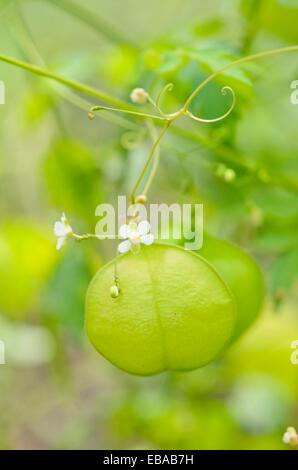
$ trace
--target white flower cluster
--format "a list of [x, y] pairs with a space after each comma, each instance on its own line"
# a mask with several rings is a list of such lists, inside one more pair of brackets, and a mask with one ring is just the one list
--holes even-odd
[[[149, 222], [145, 220], [138, 223], [132, 221], [127, 224], [122, 225], [119, 230], [119, 238], [124, 240], [119, 244], [118, 249], [119, 253], [125, 253], [130, 250], [134, 253], [139, 253], [141, 244], [150, 245], [154, 242], [154, 236], [150, 233], [151, 229]], [[57, 238], [57, 242], [56, 247], [59, 251], [69, 237], [73, 237], [78, 240], [90, 237], [92, 235], [80, 236], [74, 233], [64, 213], [63, 213], [59, 221], [56, 221], [54, 225], [54, 234]]]

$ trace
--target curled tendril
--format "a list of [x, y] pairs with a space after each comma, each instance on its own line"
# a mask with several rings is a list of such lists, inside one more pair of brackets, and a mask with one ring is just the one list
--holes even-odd
[[185, 106], [175, 113], [169, 114], [163, 113], [159, 105], [160, 102], [165, 92], [173, 89], [173, 83], [169, 83], [163, 87], [157, 98], [156, 102], [148, 95], [148, 101], [153, 105], [160, 115], [155, 115], [144, 112], [139, 112], [137, 111], [110, 107], [101, 105], [93, 106], [89, 111], [88, 116], [90, 120], [94, 119], [94, 113], [97, 111], [103, 111], [103, 110], [127, 114], [132, 115], [137, 117], [148, 118], [164, 121], [169, 123], [173, 121], [182, 115], [186, 115], [192, 119], [198, 122], [207, 123], [212, 123], [220, 121], [226, 118], [233, 110], [235, 106], [236, 99], [234, 90], [228, 86], [223, 87], [221, 90], [222, 95], [226, 95], [227, 91], [231, 93], [232, 97], [232, 103], [230, 107], [227, 112], [220, 116], [216, 118], [212, 119], [206, 119], [195, 116], [192, 112], [187, 109], [189, 105], [192, 100], [190, 99], [186, 102]]
[[174, 87], [173, 83], [169, 83], [165, 85], [160, 92], [156, 100], [156, 105], [158, 109], [162, 115], [166, 115], [161, 111], [160, 104], [161, 100], [166, 92], [170, 92], [172, 91]]
[[121, 144], [125, 149], [130, 150], [135, 148], [139, 145], [143, 138], [145, 133], [144, 132], [140, 132], [128, 131], [122, 135], [120, 140]]
[[171, 119], [177, 114], [167, 114], [163, 112], [160, 106], [160, 102], [166, 91], [172, 91], [172, 90], [174, 86], [172, 83], [167, 83], [161, 90], [156, 100], [156, 102], [148, 93], [147, 98], [148, 100], [152, 105], [158, 112], [160, 114], [160, 118], [166, 120]]
[[236, 99], [234, 90], [230, 87], [226, 86], [222, 88], [221, 92], [224, 97], [229, 91], [231, 93], [232, 97], [232, 103], [230, 107], [227, 112], [220, 116], [216, 118], [212, 119], [206, 119], [196, 116], [187, 109], [185, 110], [185, 114], [191, 118], [192, 119], [199, 122], [206, 123], [212, 123], [220, 121], [224, 119], [231, 114], [235, 106]]

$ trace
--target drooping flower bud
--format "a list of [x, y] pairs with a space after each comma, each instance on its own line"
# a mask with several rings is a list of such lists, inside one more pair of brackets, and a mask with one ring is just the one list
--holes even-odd
[[294, 427], [288, 427], [286, 432], [284, 433], [283, 438], [283, 442], [286, 444], [288, 444], [294, 447], [298, 445], [298, 435]]
[[147, 202], [147, 198], [146, 195], [138, 195], [135, 200], [136, 203], [139, 204], [144, 204]]
[[225, 182], [230, 183], [235, 180], [236, 176], [236, 174], [234, 170], [230, 168], [229, 168], [224, 164], [219, 164], [216, 169], [215, 173], [217, 177], [224, 180]]
[[148, 94], [143, 88], [137, 88], [133, 89], [130, 95], [130, 97], [133, 103], [140, 104], [145, 104], [147, 100]]
[[110, 290], [110, 294], [112, 298], [117, 298], [119, 294], [119, 289], [116, 285], [112, 285], [114, 286], [111, 286]]

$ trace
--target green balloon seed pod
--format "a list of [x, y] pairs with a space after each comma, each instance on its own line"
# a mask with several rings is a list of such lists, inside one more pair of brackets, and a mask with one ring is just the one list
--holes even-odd
[[220, 274], [230, 288], [234, 295], [237, 303], [238, 315], [235, 329], [232, 338], [233, 342], [235, 340], [247, 330], [257, 318], [260, 313], [264, 301], [265, 291], [265, 285], [263, 276], [261, 271], [254, 259], [240, 248], [226, 241], [215, 238], [205, 233], [203, 247], [196, 252], [207, 260]]
[[237, 318], [237, 309], [233, 295], [229, 288], [214, 268], [199, 255], [176, 246], [156, 243], [149, 247], [143, 246], [138, 254], [129, 253], [119, 256], [117, 264], [120, 292], [116, 298], [111, 297], [110, 291], [114, 274], [114, 259], [98, 271], [91, 282], [86, 296], [86, 329], [88, 337], [96, 350], [117, 367], [132, 374], [147, 376], [169, 370], [178, 371], [186, 371], [202, 367], [217, 357], [232, 336]]

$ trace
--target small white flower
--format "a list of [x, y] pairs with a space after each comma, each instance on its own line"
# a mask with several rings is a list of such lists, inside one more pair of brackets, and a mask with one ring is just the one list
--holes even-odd
[[294, 427], [288, 427], [286, 432], [284, 433], [282, 441], [286, 444], [288, 444], [293, 446], [297, 446], [298, 444], [298, 435]]
[[148, 221], [142, 221], [138, 224], [131, 222], [132, 223], [122, 225], [119, 230], [119, 236], [126, 240], [119, 244], [118, 249], [119, 253], [125, 253], [131, 250], [135, 253], [139, 251], [141, 242], [146, 245], [151, 245], [154, 240], [154, 236], [150, 232], [151, 227]]
[[130, 95], [130, 97], [133, 103], [141, 104], [145, 104], [147, 100], [148, 94], [143, 88], [137, 88], [133, 89]]
[[289, 444], [290, 440], [290, 434], [288, 431], [284, 433], [283, 438], [284, 439], [282, 439], [285, 444]]
[[57, 244], [56, 246], [57, 250], [61, 250], [60, 249], [64, 244], [67, 238], [67, 237], [72, 236], [73, 232], [73, 231], [66, 218], [65, 214], [63, 213], [60, 220], [55, 222], [54, 227], [54, 233], [57, 238]]

